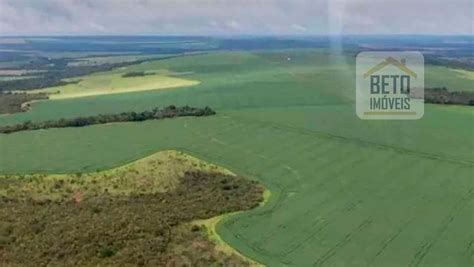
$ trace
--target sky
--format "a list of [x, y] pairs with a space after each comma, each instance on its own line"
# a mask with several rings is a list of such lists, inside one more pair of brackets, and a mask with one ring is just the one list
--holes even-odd
[[473, 34], [474, 0], [0, 0], [0, 35], [187, 35], [318, 35], [361, 34]]

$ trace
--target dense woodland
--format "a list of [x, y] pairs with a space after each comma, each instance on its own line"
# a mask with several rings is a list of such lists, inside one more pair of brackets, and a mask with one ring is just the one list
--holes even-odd
[[440, 88], [425, 88], [424, 93], [424, 97], [425, 103], [445, 104], [449, 104], [466, 105], [474, 106], [474, 92], [451, 92], [445, 87]]
[[116, 122], [133, 122], [149, 120], [154, 120], [177, 117], [190, 116], [194, 116], [198, 117], [203, 116], [209, 116], [217, 113], [209, 107], [201, 108], [196, 108], [187, 106], [177, 107], [172, 105], [162, 109], [156, 108], [150, 111], [136, 112], [124, 112], [119, 114], [101, 115], [68, 119], [53, 120], [41, 122], [35, 122], [27, 121], [21, 124], [0, 127], [0, 133], [7, 134], [22, 131], [35, 130], [53, 128], [82, 127], [90, 125], [101, 124]]
[[[194, 171], [185, 173], [176, 188], [167, 192], [150, 194], [134, 193], [130, 195], [115, 195], [105, 191], [95, 196], [83, 197], [77, 193], [69, 192], [66, 182], [59, 180], [55, 183], [54, 190], [70, 196], [63, 201], [54, 201], [44, 197], [31, 196], [26, 199], [19, 199], [14, 197], [26, 180], [7, 178], [10, 196], [0, 196], [0, 266], [248, 266], [247, 262], [235, 255], [229, 255], [215, 249], [215, 245], [207, 239], [206, 230], [202, 227], [190, 224], [193, 220], [210, 218], [223, 214], [257, 207], [262, 200], [263, 188], [255, 182], [239, 177], [220, 174]], [[47, 178], [37, 176], [35, 186], [46, 186]], [[82, 179], [76, 179], [79, 184]]]
[[34, 94], [18, 93], [4, 93], [0, 92], [0, 114], [9, 114], [26, 111], [29, 107], [29, 104], [27, 102], [35, 100], [49, 99], [47, 95], [43, 93]]

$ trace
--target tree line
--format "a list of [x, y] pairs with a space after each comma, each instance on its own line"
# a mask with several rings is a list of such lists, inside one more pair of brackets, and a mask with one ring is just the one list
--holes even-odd
[[138, 77], [153, 75], [155, 75], [156, 74], [152, 72], [138, 71], [136, 72], [129, 72], [122, 75], [123, 78]]
[[145, 62], [147, 60], [139, 60], [139, 61], [115, 63], [114, 64], [108, 63], [95, 66], [81, 66], [47, 69], [47, 72], [37, 77], [17, 80], [0, 81], [0, 91], [12, 91], [40, 89], [49, 87], [60, 86], [79, 82], [81, 80], [65, 81], [63, 79], [83, 76], [98, 72], [107, 71], [126, 66]]
[[462, 91], [449, 91], [445, 86], [440, 88], [425, 88], [424, 93], [424, 99], [425, 103], [443, 104], [464, 105], [474, 106], [474, 92]]
[[101, 124], [116, 122], [133, 122], [149, 120], [157, 120], [167, 118], [190, 116], [195, 116], [197, 117], [215, 115], [215, 111], [209, 107], [200, 108], [190, 107], [188, 106], [178, 107], [171, 105], [162, 109], [156, 108], [150, 111], [136, 112], [125, 112], [118, 114], [111, 114], [107, 115], [101, 114], [96, 116], [80, 117], [69, 119], [52, 120], [41, 122], [35, 122], [27, 121], [23, 123], [14, 125], [0, 127], [0, 133], [7, 134], [17, 132], [44, 129], [55, 128], [78, 127], [82, 127], [90, 125]]

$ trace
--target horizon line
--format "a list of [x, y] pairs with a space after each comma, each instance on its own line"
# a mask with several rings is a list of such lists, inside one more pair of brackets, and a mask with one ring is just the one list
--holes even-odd
[[377, 36], [390, 37], [398, 37], [423, 36], [442, 37], [446, 36], [459, 37], [472, 37], [474, 40], [474, 35], [466, 33], [452, 34], [454, 33], [402, 33], [386, 34], [388, 33], [381, 34], [377, 33], [371, 34], [362, 33], [334, 34], [266, 34], [183, 34], [179, 33], [175, 34], [133, 34], [129, 33], [117, 34], [79, 34], [59, 33], [57, 34], [36, 34], [6, 35], [0, 34], [0, 38], [20, 38], [25, 37], [29, 38], [44, 37], [301, 37], [344, 37], [348, 36], [365, 37], [373, 37]]

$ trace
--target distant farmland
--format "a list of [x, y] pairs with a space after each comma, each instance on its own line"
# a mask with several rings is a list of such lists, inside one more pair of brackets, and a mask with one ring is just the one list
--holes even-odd
[[198, 82], [189, 80], [150, 73], [150, 75], [144, 75], [137, 77], [123, 77], [127, 73], [125, 69], [120, 72], [110, 73], [100, 73], [72, 79], [68, 80], [72, 83], [66, 85], [28, 91], [31, 93], [43, 93], [50, 94], [50, 99], [60, 99], [93, 96], [109, 94], [124, 93], [153, 90], [182, 87], [198, 84]]
[[[218, 232], [223, 239], [243, 254], [257, 261], [272, 266], [290, 265], [303, 266], [472, 266], [474, 234], [471, 217], [474, 211], [474, 189], [472, 174], [474, 170], [473, 109], [469, 107], [427, 105], [424, 118], [418, 121], [362, 121], [356, 118], [353, 105], [353, 58], [333, 55], [310, 50], [266, 53], [218, 53], [152, 62], [130, 67], [127, 71], [166, 69], [176, 72], [191, 72], [185, 78], [200, 81], [200, 85], [176, 90], [163, 90], [40, 102], [35, 104], [30, 112], [0, 118], [1, 125], [28, 120], [39, 121], [61, 117], [113, 113], [125, 108], [138, 111], [161, 105], [181, 105], [210, 106], [217, 109], [218, 115], [207, 118], [182, 118], [171, 120], [93, 126], [79, 129], [57, 129], [0, 135], [1, 156], [0, 173], [56, 173], [90, 171], [114, 167], [160, 150], [177, 149], [223, 166], [236, 173], [259, 180], [272, 192], [268, 205], [229, 218], [218, 225]], [[427, 66], [426, 84], [468, 90], [473, 82], [460, 74], [443, 67]]]

